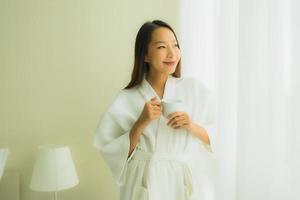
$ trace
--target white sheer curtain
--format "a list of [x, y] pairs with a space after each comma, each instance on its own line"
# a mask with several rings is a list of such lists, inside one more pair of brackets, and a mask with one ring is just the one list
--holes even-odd
[[297, 0], [193, 0], [187, 1], [181, 0], [180, 5], [180, 38], [183, 54], [184, 75], [197, 76], [218, 92], [218, 130], [217, 153], [218, 165], [217, 200], [295, 200], [300, 199], [300, 144], [300, 87], [299, 50], [300, 4]]

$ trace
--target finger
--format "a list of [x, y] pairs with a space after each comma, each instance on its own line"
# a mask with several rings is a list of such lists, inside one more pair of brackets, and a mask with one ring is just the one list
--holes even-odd
[[183, 115], [179, 116], [176, 116], [168, 122], [168, 126], [170, 123], [171, 125], [175, 123], [186, 119], [187, 118]]
[[184, 124], [180, 121], [181, 122], [178, 122], [172, 125], [172, 128], [177, 129], [177, 128], [181, 128], [183, 125]]
[[177, 122], [177, 118], [180, 116], [174, 116], [170, 121], [169, 119], [168, 125], [171, 125]]
[[170, 114], [166, 117], [171, 120], [172, 119], [177, 115], [177, 112], [175, 112]]
[[175, 113], [170, 113], [172, 114], [168, 115], [168, 119], [171, 119], [177, 116], [183, 115], [185, 113], [183, 112], [173, 112]]
[[158, 103], [160, 104], [161, 101], [156, 97], [154, 97], [150, 100], [151, 103], [155, 103], [153, 102]]
[[156, 106], [157, 107], [153, 107], [152, 110], [156, 112], [161, 112], [161, 108]]
[[167, 125], [170, 125], [174, 123], [175, 122], [175, 118], [172, 118], [172, 119], [168, 121]]
[[162, 110], [161, 105], [153, 104], [155, 105], [150, 105], [150, 109], [153, 109]]
[[182, 126], [184, 127], [189, 125], [189, 122], [185, 122], [185, 124], [184, 122]]
[[185, 119], [178, 121], [177, 122], [172, 124], [172, 125], [170, 126], [174, 128], [178, 126], [183, 127], [189, 124], [189, 120]]
[[172, 127], [173, 127], [177, 126], [181, 124], [181, 121], [175, 121], [169, 125]]
[[183, 128], [189, 125], [190, 121], [189, 123], [189, 120], [183, 120], [178, 123], [173, 125], [172, 128], [176, 129]]
[[156, 101], [150, 101], [150, 105], [159, 105], [160, 107], [161, 103], [159, 100], [154, 100]]
[[186, 126], [187, 124], [188, 123], [182, 121], [178, 123], [177, 124], [172, 126], [172, 127], [176, 129]]
[[159, 104], [151, 104], [151, 106], [150, 104], [151, 108], [157, 108], [161, 109], [161, 105]]
[[181, 127], [182, 126], [182, 122], [176, 122], [172, 124], [171, 127], [173, 128], [177, 127]]
[[155, 96], [151, 98], [150, 101], [153, 101], [157, 99], [157, 96]]

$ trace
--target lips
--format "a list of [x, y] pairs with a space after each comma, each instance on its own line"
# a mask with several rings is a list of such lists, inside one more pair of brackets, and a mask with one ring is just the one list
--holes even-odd
[[169, 66], [171, 66], [175, 65], [176, 62], [174, 61], [171, 61], [167, 62], [162, 62], [165, 64]]

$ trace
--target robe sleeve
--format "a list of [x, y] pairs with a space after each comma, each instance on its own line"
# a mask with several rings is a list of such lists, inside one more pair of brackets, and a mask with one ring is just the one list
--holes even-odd
[[128, 163], [131, 159], [135, 152], [135, 149], [132, 153], [128, 159], [128, 155], [130, 146], [130, 140], [129, 136], [130, 130], [124, 130], [114, 115], [110, 112], [106, 112], [102, 117], [98, 126], [94, 139], [94, 145], [101, 154], [111, 170], [114, 179], [119, 186], [123, 185], [126, 180], [127, 169]]
[[196, 94], [195, 113], [196, 111], [195, 116], [196, 123], [200, 126], [205, 129], [208, 134], [209, 138], [210, 144], [207, 144], [200, 140], [202, 145], [206, 148], [209, 152], [214, 153], [215, 149], [216, 137], [216, 97], [215, 93], [207, 88], [202, 82], [196, 81], [197, 82], [196, 91], [197, 89]]

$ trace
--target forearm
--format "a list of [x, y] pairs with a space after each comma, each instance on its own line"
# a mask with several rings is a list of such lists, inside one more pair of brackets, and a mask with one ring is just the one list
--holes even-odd
[[190, 132], [194, 135], [199, 139], [205, 143], [209, 145], [210, 143], [209, 137], [207, 131], [202, 127], [194, 123], [192, 123], [191, 127]]
[[133, 126], [130, 132], [130, 147], [128, 155], [128, 157], [130, 156], [139, 142], [141, 134], [142, 134], [144, 129], [145, 129], [146, 125], [142, 123], [138, 120], [137, 120], [135, 124]]

